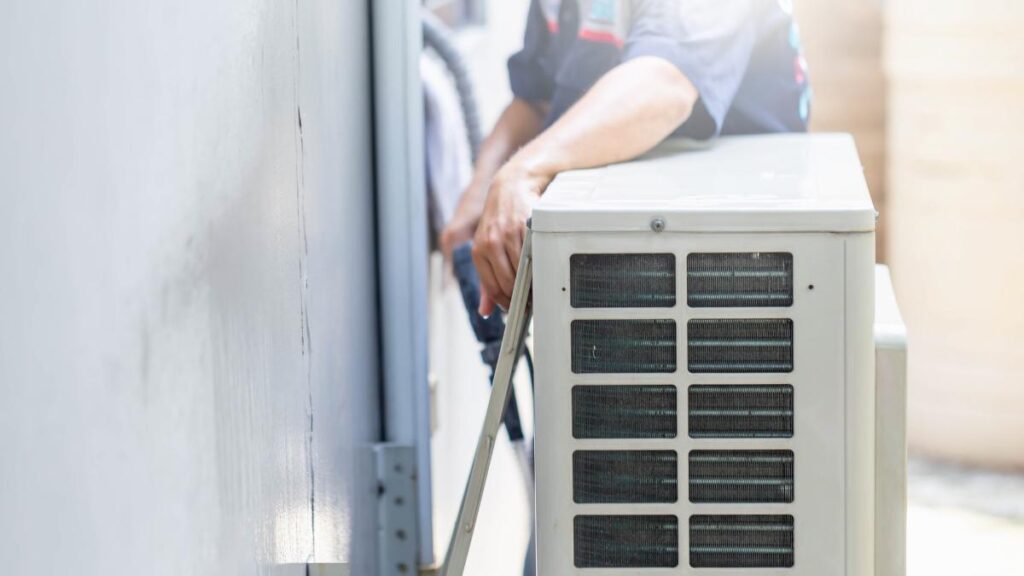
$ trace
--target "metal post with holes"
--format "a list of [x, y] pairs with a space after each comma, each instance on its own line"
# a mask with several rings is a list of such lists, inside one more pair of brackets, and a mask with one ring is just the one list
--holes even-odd
[[417, 573], [417, 533], [416, 486], [417, 482], [415, 470], [416, 452], [414, 446], [389, 443], [374, 446], [376, 472], [378, 484], [378, 576], [407, 576]]
[[417, 560], [410, 569], [410, 574], [420, 565], [434, 564], [431, 512], [430, 437], [430, 403], [428, 383], [427, 266], [429, 251], [424, 168], [423, 103], [419, 66], [422, 49], [420, 0], [388, 0], [371, 2], [376, 182], [381, 363], [383, 386], [384, 441], [415, 446], [415, 465], [407, 468], [418, 475], [416, 504], [419, 527], [414, 536]]

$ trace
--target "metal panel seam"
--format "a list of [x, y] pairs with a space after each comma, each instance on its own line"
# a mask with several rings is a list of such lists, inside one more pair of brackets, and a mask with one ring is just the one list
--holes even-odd
[[843, 316], [842, 345], [843, 352], [842, 359], [844, 386], [844, 393], [845, 405], [843, 410], [844, 456], [843, 460], [844, 470], [842, 475], [844, 503], [843, 539], [844, 573], [848, 573], [849, 561], [849, 511], [850, 499], [848, 489], [848, 480], [850, 449], [849, 445], [850, 439], [848, 414], [850, 403], [850, 383], [848, 379], [848, 363], [847, 334], [849, 323], [847, 316], [849, 312], [848, 281], [848, 241], [843, 239], [843, 255], [842, 278], [844, 311]]

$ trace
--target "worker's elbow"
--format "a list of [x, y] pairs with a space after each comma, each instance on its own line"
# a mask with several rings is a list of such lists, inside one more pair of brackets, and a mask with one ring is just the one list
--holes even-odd
[[680, 124], [690, 116], [699, 99], [699, 93], [691, 81], [677, 68], [673, 67], [665, 74], [670, 77], [666, 80], [667, 101], [670, 103], [668, 107], [675, 123]]
[[653, 84], [661, 89], [651, 92], [652, 95], [657, 94], [657, 108], [666, 115], [666, 120], [679, 124], [686, 120], [692, 112], [699, 98], [699, 93], [695, 86], [679, 68], [665, 59], [650, 56], [647, 64], [649, 77]]

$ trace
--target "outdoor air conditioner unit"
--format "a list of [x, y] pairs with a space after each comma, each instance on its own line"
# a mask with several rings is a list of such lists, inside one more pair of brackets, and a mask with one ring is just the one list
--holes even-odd
[[534, 210], [532, 219], [534, 343], [536, 376], [536, 504], [538, 572], [539, 576], [673, 574], [871, 575], [895, 576], [903, 571], [903, 448], [902, 327], [891, 295], [886, 296], [885, 366], [892, 379], [877, 396], [886, 403], [876, 410], [875, 349], [875, 214], [852, 139], [844, 135], [774, 135], [722, 138], [709, 148], [670, 144], [637, 161], [558, 175]]

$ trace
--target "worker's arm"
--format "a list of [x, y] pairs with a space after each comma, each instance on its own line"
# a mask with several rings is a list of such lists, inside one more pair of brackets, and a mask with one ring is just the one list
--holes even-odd
[[640, 57], [621, 64], [606, 74], [554, 124], [517, 152], [494, 174], [474, 239], [474, 259], [482, 283], [481, 313], [487, 315], [493, 312], [494, 304], [509, 305], [525, 231], [525, 223], [534, 204], [557, 173], [566, 170], [593, 167], [631, 159], [651, 149], [669, 135], [689, 117], [698, 97], [697, 89], [676, 66], [658, 57]]
[[471, 180], [467, 186], [451, 219], [441, 236], [441, 246], [446, 256], [450, 256], [453, 249], [472, 239], [483, 210], [488, 189], [495, 175], [513, 154], [542, 131], [545, 104], [531, 103], [516, 97], [504, 110], [491, 133], [481, 145]]

